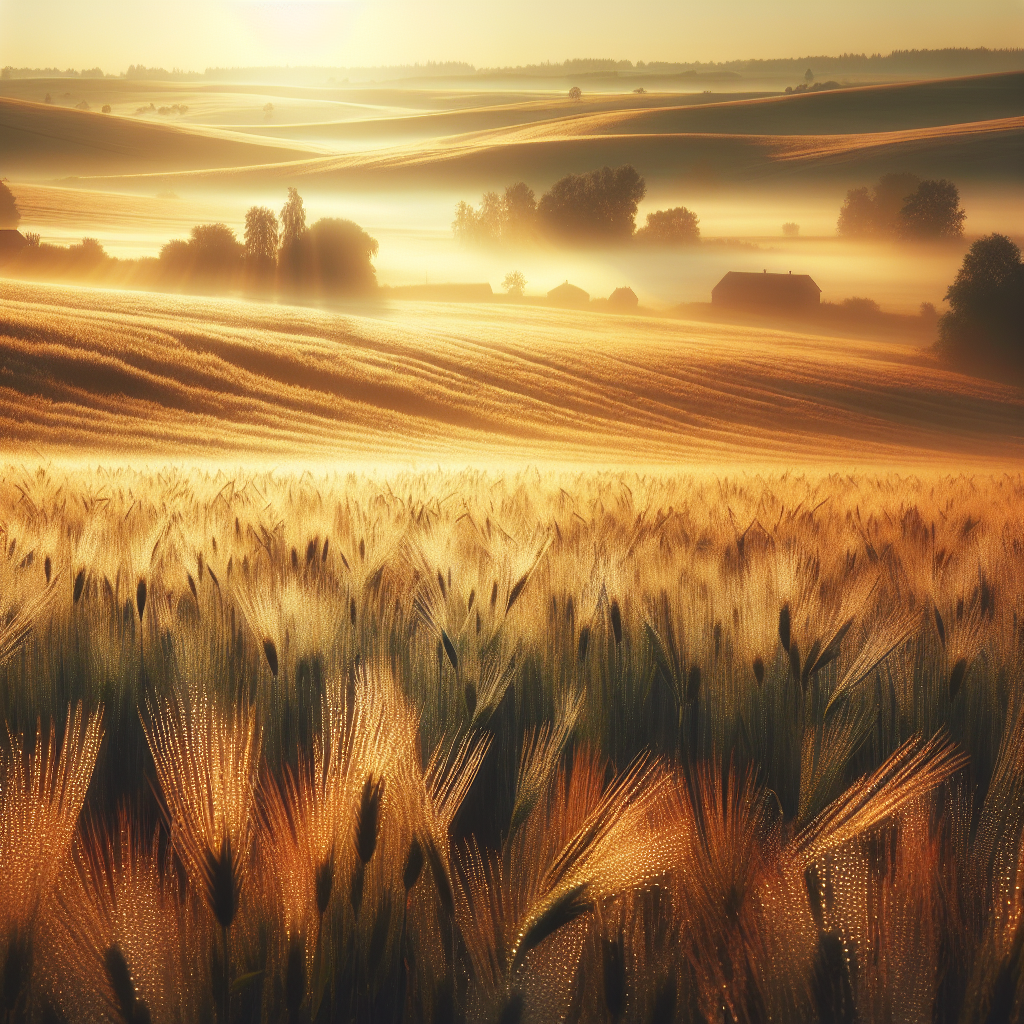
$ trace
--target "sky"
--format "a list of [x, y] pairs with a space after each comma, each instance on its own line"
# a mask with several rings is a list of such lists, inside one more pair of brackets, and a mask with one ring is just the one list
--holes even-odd
[[791, 57], [915, 48], [1024, 46], [1024, 0], [824, 0], [811, 4], [780, 0], [569, 0], [519, 0], [514, 5], [483, 0], [161, 0], [0, 0], [0, 66], [92, 68], [118, 73], [131, 64], [200, 71], [208, 67], [309, 65], [348, 67], [453, 60], [491, 67], [586, 57], [644, 60], [706, 61], [751, 58]]

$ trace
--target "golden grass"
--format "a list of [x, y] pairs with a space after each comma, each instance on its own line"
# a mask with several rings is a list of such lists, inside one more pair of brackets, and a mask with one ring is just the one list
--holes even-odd
[[144, 458], [178, 455], [219, 460], [355, 459], [492, 461], [508, 452], [520, 460], [651, 465], [759, 463], [862, 465], [1011, 465], [1022, 456], [1020, 389], [953, 374], [900, 345], [829, 339], [746, 328], [504, 306], [382, 305], [343, 313], [215, 300], [3, 283], [0, 350], [12, 374], [0, 382], [0, 415], [8, 456], [39, 449]]
[[[1024, 484], [1018, 476], [743, 474], [695, 477], [617, 473], [400, 473], [377, 477], [7, 467], [0, 477], [0, 568], [14, 617], [50, 582], [58, 593], [36, 611], [0, 673], [10, 754], [0, 767], [0, 887], [8, 1013], [96, 1020], [270, 1019], [417, 1020], [820, 1020], [854, 1012], [861, 1021], [1011, 1018], [1020, 1004], [1023, 699], [1021, 665]], [[108, 740], [99, 757], [99, 713], [70, 712], [62, 746], [37, 722], [67, 714], [67, 701], [106, 709]]]

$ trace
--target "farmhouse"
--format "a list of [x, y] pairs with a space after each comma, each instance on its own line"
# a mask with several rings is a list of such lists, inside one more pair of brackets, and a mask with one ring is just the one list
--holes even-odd
[[619, 287], [614, 290], [608, 300], [609, 307], [619, 310], [629, 311], [638, 307], [638, 299], [636, 295], [630, 287]]
[[590, 297], [586, 291], [565, 281], [564, 283], [547, 292], [547, 298], [552, 305], [567, 307], [581, 307], [589, 305]]
[[728, 272], [712, 290], [712, 305], [735, 308], [785, 310], [798, 310], [819, 305], [821, 290], [809, 275], [779, 274], [760, 273]]

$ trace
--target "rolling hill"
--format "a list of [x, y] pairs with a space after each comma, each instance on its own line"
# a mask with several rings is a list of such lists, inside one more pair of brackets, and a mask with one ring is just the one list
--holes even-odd
[[0, 97], [0, 158], [4, 175], [52, 179], [73, 174], [130, 174], [151, 171], [174, 171], [268, 163], [302, 158], [323, 150], [306, 144], [293, 144], [265, 139], [250, 139], [236, 132], [221, 132], [211, 128], [153, 123], [146, 120]]
[[5, 458], [27, 450], [139, 458], [201, 457], [222, 460], [498, 460], [509, 458], [584, 464], [668, 465], [753, 463], [930, 465], [1007, 464], [1024, 458], [1024, 395], [1019, 389], [948, 373], [906, 347], [726, 326], [522, 307], [397, 303], [334, 311], [177, 296], [132, 294], [0, 283], [0, 434]]

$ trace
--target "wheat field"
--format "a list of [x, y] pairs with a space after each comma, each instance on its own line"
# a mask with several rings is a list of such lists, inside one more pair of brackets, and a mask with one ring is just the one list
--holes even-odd
[[1024, 483], [1019, 474], [643, 474], [624, 472], [413, 472], [376, 475], [68, 468], [17, 464], [0, 473], [0, 696], [8, 732], [0, 765], [0, 952], [4, 1020], [183, 1021], [952, 1021], [1022, 1019], [1024, 761]]
[[1024, 452], [1024, 402], [1020, 389], [947, 371], [930, 355], [900, 344], [828, 338], [763, 329], [496, 304], [386, 303], [323, 310], [234, 300], [2, 282], [0, 320], [0, 453], [13, 460], [26, 454], [121, 461], [184, 458], [276, 465], [354, 462], [399, 464], [536, 462], [597, 466], [668, 466], [793, 465], [1016, 468]]

